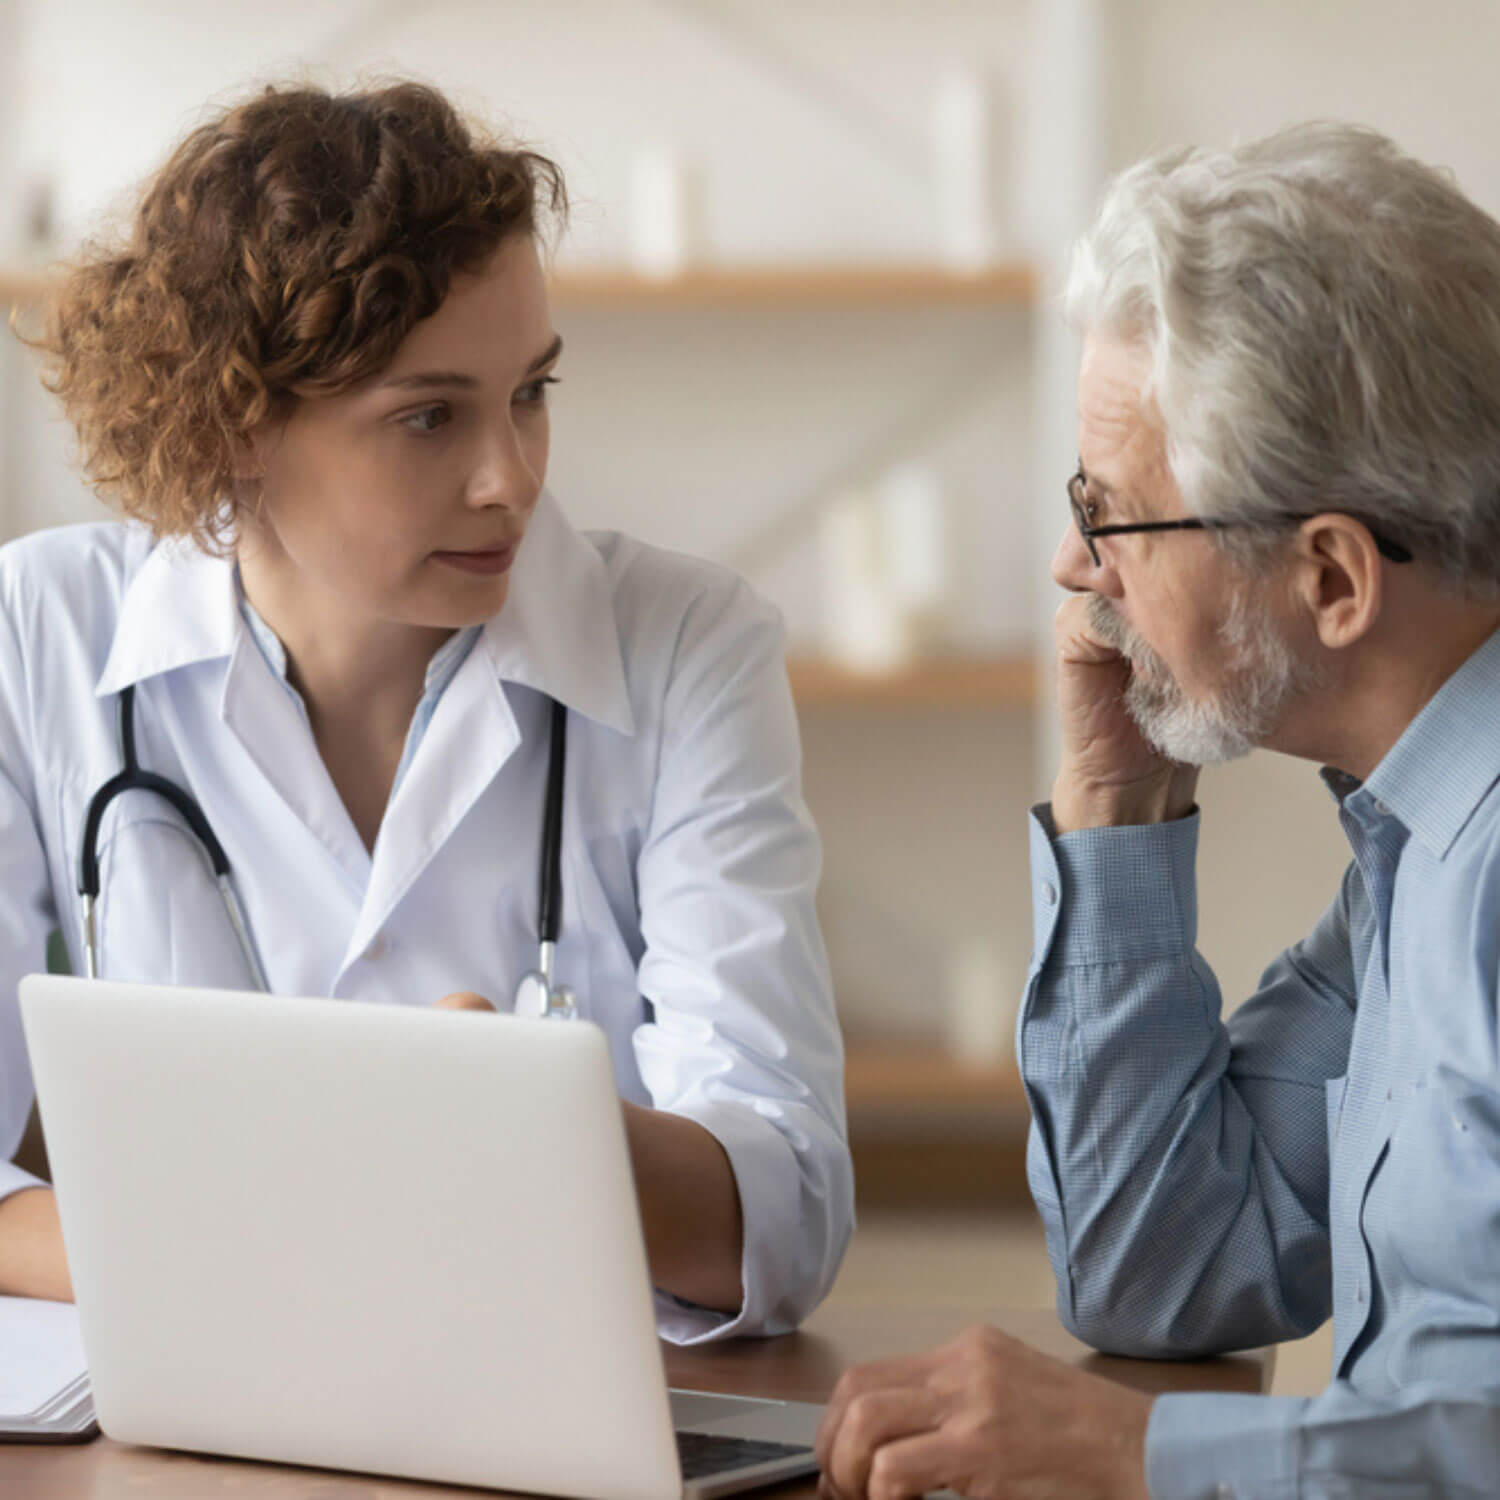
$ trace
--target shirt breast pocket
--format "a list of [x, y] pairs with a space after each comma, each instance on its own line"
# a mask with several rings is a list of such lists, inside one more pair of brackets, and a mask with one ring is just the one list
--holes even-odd
[[241, 989], [256, 988], [222, 898], [208, 853], [174, 810], [137, 794], [140, 806], [121, 809], [118, 819], [106, 815], [99, 846], [100, 895], [96, 906], [100, 976], [114, 980]]
[[1414, 1089], [1393, 1132], [1383, 1171], [1388, 1174], [1390, 1246], [1416, 1284], [1434, 1291], [1445, 1291], [1488, 1307], [1500, 1306], [1500, 1108], [1494, 1096], [1471, 1091], [1453, 1092], [1430, 1080]]

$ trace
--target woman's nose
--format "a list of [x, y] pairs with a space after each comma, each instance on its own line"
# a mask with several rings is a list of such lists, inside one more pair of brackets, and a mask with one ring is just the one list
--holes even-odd
[[526, 511], [533, 506], [540, 492], [542, 480], [515, 433], [511, 431], [490, 436], [479, 453], [468, 477], [466, 498], [471, 507], [482, 508], [499, 505], [511, 510]]

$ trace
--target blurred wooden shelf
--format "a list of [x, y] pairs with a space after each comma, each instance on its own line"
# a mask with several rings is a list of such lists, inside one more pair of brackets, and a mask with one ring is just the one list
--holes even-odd
[[969, 1064], [931, 1046], [855, 1041], [847, 1047], [845, 1066], [846, 1105], [851, 1118], [933, 1109], [968, 1115], [980, 1110], [1009, 1118], [1024, 1115], [1027, 1105], [1019, 1074], [1012, 1060], [984, 1065]]
[[936, 266], [813, 265], [778, 267], [721, 267], [692, 269], [668, 278], [651, 278], [626, 270], [580, 270], [559, 272], [550, 283], [554, 301], [563, 307], [772, 307], [780, 305], [939, 304], [984, 305], [1032, 303], [1037, 297], [1037, 275], [1030, 265], [1016, 261], [965, 274]]
[[[1037, 276], [1031, 265], [1016, 262], [967, 273], [931, 266], [812, 265], [808, 266], [700, 268], [660, 280], [617, 269], [561, 272], [552, 278], [550, 291], [559, 306], [602, 308], [832, 306], [908, 304], [1025, 305], [1036, 300]], [[35, 300], [45, 294], [50, 275], [42, 269], [0, 265], [0, 304]]]
[[1036, 664], [1032, 656], [933, 657], [890, 672], [866, 673], [820, 658], [792, 658], [787, 665], [794, 697], [802, 707], [820, 704], [951, 708], [990, 707], [1031, 707], [1037, 698]]

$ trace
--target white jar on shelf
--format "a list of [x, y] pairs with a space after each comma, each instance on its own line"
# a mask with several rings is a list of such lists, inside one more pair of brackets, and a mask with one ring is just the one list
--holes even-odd
[[956, 1061], [971, 1067], [991, 1067], [1005, 1063], [1013, 1056], [1019, 987], [1009, 972], [999, 943], [988, 937], [974, 937], [956, 943], [951, 950], [946, 969], [947, 989], [943, 1031], [947, 1051]]
[[853, 670], [870, 673], [894, 670], [910, 662], [916, 647], [907, 616], [895, 594], [890, 575], [882, 512], [875, 496], [862, 489], [850, 489], [831, 499], [820, 514], [818, 537], [823, 598], [823, 647], [829, 658]]
[[881, 543], [888, 585], [908, 638], [918, 647], [928, 649], [941, 645], [946, 635], [953, 583], [947, 507], [942, 485], [932, 468], [908, 463], [889, 472], [881, 479], [877, 492], [881, 526]]
[[940, 260], [956, 271], [976, 272], [994, 264], [998, 255], [998, 183], [999, 159], [995, 85], [978, 71], [965, 69], [950, 72], [940, 80], [932, 103], [931, 128]]
[[695, 171], [677, 152], [665, 147], [643, 147], [636, 151], [631, 164], [629, 196], [629, 241], [631, 266], [640, 274], [655, 279], [672, 279], [703, 258], [703, 207], [701, 183]]

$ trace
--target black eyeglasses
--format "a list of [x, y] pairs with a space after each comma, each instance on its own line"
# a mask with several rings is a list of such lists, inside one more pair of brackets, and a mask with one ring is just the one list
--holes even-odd
[[[1164, 521], [1094, 525], [1090, 522], [1085, 477], [1079, 469], [1067, 481], [1067, 491], [1074, 522], [1095, 566], [1103, 566], [1095, 541], [1097, 537], [1122, 534], [1196, 530], [1223, 530], [1249, 526], [1254, 523], [1194, 518]], [[1393, 563], [1410, 563], [1414, 556], [1405, 546], [1382, 535], [1358, 517], [1366, 526], [1379, 552]], [[1305, 517], [1289, 515], [1285, 519], [1299, 524]]]

